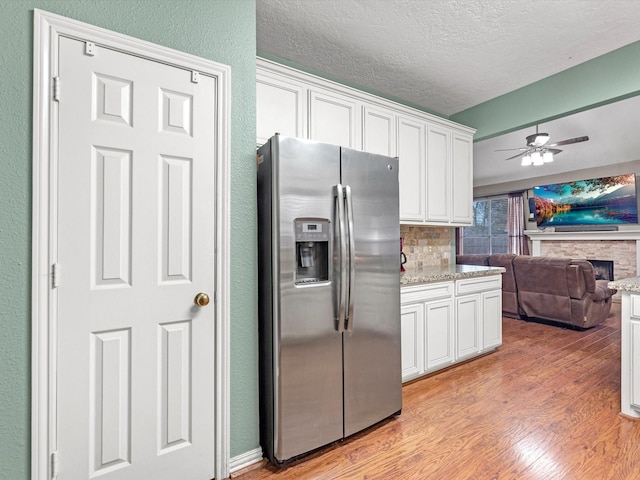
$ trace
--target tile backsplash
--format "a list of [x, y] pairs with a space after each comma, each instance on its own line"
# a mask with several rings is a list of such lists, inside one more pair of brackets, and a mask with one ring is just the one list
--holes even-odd
[[400, 225], [400, 235], [405, 238], [404, 251], [407, 257], [407, 262], [404, 268], [412, 268], [424, 266], [433, 266], [448, 265], [455, 262], [451, 261], [452, 250], [454, 239], [454, 228], [448, 227], [414, 226], [408, 225]]

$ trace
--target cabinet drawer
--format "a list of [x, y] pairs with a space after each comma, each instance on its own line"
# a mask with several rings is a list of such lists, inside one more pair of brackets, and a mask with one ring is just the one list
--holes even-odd
[[492, 275], [490, 276], [478, 277], [460, 280], [456, 281], [456, 295], [463, 295], [491, 290], [501, 289], [502, 285], [502, 275]]
[[632, 294], [630, 296], [631, 313], [630, 313], [632, 317], [640, 318], [640, 295]]
[[454, 289], [453, 282], [437, 282], [439, 283], [426, 284], [415, 286], [401, 287], [401, 303], [404, 304], [448, 298], [452, 297]]

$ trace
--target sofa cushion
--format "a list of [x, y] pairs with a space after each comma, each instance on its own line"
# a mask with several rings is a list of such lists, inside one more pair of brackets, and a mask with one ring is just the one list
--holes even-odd
[[[567, 268], [571, 263], [571, 259], [562, 257], [545, 257], [519, 256], [514, 259], [514, 268], [517, 286], [519, 290], [533, 291], [545, 294], [569, 297], [569, 287], [567, 279]], [[571, 283], [577, 284], [577, 269], [573, 273], [575, 277]]]

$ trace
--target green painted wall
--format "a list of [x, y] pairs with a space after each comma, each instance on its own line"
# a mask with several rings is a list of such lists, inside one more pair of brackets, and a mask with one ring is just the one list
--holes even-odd
[[0, 66], [0, 121], [4, 126], [0, 134], [0, 323], [3, 329], [0, 338], [0, 479], [20, 480], [30, 479], [30, 415], [31, 273], [32, 122], [33, 8], [37, 8], [230, 65], [232, 70], [231, 183], [231, 354], [231, 455], [235, 456], [258, 447], [257, 330], [255, 153], [255, 0], [0, 0]]
[[636, 42], [519, 89], [450, 116], [453, 121], [476, 128], [475, 142], [481, 140], [592, 108], [618, 100], [640, 94], [640, 42]]

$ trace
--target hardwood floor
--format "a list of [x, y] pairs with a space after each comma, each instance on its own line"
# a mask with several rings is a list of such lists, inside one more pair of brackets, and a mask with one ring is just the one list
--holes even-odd
[[620, 416], [620, 304], [614, 304], [612, 312], [604, 324], [583, 332], [507, 318], [503, 318], [503, 344], [496, 352], [403, 386], [403, 410], [401, 415], [342, 442], [328, 447], [297, 464], [280, 470], [263, 463], [232, 476], [241, 480], [418, 479], [475, 479], [561, 480], [640, 479], [640, 421]]

